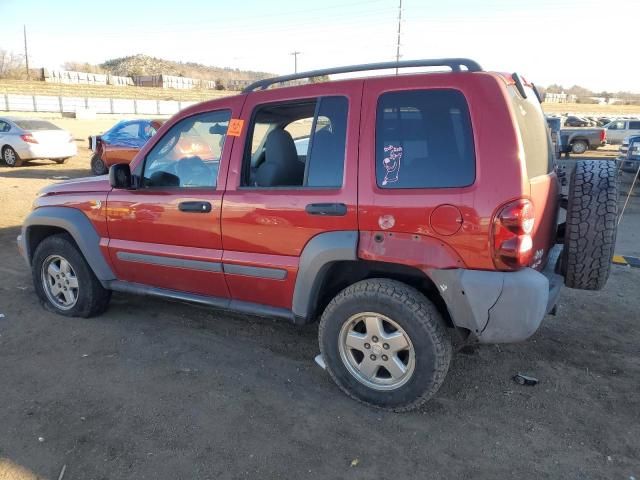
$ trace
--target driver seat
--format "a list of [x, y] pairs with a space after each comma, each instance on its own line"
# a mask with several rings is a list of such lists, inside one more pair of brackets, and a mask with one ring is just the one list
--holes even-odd
[[287, 186], [302, 186], [304, 175], [304, 164], [299, 161], [295, 144], [290, 134], [281, 128], [278, 128], [269, 133], [265, 143], [265, 161], [258, 168], [256, 175], [256, 185], [264, 187]]

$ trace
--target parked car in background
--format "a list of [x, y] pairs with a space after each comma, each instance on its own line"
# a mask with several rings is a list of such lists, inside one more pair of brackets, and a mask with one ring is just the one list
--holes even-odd
[[590, 126], [590, 121], [584, 118], [573, 115], [568, 115], [564, 120], [564, 126], [567, 127], [586, 127]]
[[563, 152], [562, 138], [560, 133], [561, 129], [561, 119], [558, 117], [547, 117], [546, 119], [550, 132], [550, 136], [552, 141], [553, 149], [556, 158], [560, 158], [560, 157]]
[[620, 162], [620, 166], [623, 171], [635, 174], [640, 166], [640, 135], [632, 136], [624, 139], [619, 150], [618, 162]]
[[90, 149], [94, 152], [91, 159], [91, 170], [96, 175], [106, 174], [110, 166], [117, 163], [128, 163], [144, 145], [157, 131], [164, 122], [163, 120], [153, 119], [140, 119], [136, 120], [124, 120], [117, 123], [105, 133], [101, 135], [88, 137]]
[[602, 126], [603, 127], [610, 123], [613, 119], [609, 117], [598, 117], [598, 126]]
[[0, 117], [0, 153], [5, 164], [10, 167], [22, 166], [23, 162], [38, 159], [50, 159], [59, 164], [63, 163], [69, 158], [77, 154], [77, 147], [70, 132], [66, 131], [46, 120], [11, 117]]
[[607, 142], [607, 129], [600, 127], [592, 128], [561, 128], [560, 133], [562, 148], [562, 153], [567, 153], [582, 154], [590, 149], [594, 150], [601, 146], [604, 146]]
[[633, 120], [625, 119], [619, 119], [613, 121], [604, 127], [607, 129], [607, 139], [609, 144], [621, 144], [624, 138], [635, 135], [640, 135], [640, 119]]

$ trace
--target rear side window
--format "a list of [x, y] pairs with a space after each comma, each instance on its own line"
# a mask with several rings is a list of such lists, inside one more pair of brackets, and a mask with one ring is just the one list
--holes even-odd
[[36, 131], [41, 130], [60, 130], [60, 128], [50, 122], [42, 120], [15, 120], [14, 123], [20, 128], [24, 130]]
[[381, 188], [406, 189], [415, 188], [445, 188], [469, 186], [475, 181], [475, 157], [471, 122], [467, 103], [463, 94], [456, 90], [448, 89], [432, 89], [384, 93], [378, 100], [376, 123], [376, 175], [377, 185]]
[[640, 129], [640, 121], [633, 121], [629, 122], [629, 129], [636, 130]]
[[331, 96], [292, 102], [267, 104], [257, 107], [252, 120], [244, 158], [242, 187], [270, 188], [294, 187], [299, 188], [340, 188], [343, 183], [348, 107], [348, 98], [339, 96]]
[[346, 97], [324, 97], [319, 105], [309, 149], [309, 159], [307, 165], [305, 186], [313, 187], [342, 187], [346, 138], [346, 129], [348, 102]]
[[553, 169], [553, 160], [554, 156], [552, 144], [541, 107], [533, 90], [525, 85], [526, 99], [522, 98], [515, 87], [508, 88], [523, 146], [528, 177], [531, 178], [550, 173]]

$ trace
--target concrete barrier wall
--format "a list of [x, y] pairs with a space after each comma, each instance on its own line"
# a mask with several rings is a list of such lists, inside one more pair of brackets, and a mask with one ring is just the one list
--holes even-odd
[[165, 115], [171, 115], [198, 102], [192, 101], [139, 100], [133, 99], [114, 99], [108, 98], [74, 97], [32, 95], [0, 94], [0, 111], [63, 113], [74, 113], [78, 110], [91, 110], [99, 114]]

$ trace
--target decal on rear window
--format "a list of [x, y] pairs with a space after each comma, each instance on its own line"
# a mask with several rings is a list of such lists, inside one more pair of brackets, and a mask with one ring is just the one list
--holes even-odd
[[388, 184], [397, 182], [399, 178], [399, 174], [403, 152], [403, 148], [400, 146], [388, 145], [384, 147], [384, 152], [383, 165], [386, 171], [382, 184], [384, 186]]

